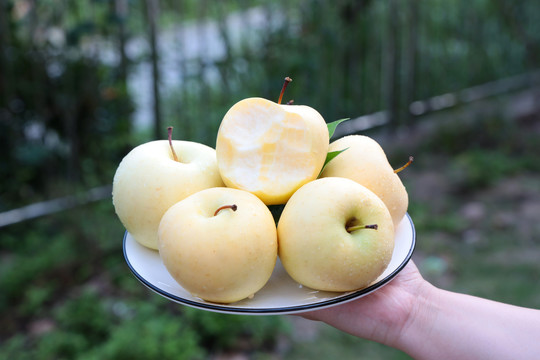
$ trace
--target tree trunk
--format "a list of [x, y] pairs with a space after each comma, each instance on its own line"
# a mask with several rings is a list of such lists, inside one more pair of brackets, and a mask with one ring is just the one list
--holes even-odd
[[418, 29], [419, 13], [418, 2], [415, 0], [409, 0], [408, 5], [408, 25], [409, 29], [408, 33], [407, 44], [405, 51], [404, 67], [405, 73], [403, 90], [404, 98], [404, 114], [403, 118], [407, 125], [411, 125], [413, 116], [409, 111], [409, 107], [412, 102], [415, 101], [416, 93], [416, 57], [418, 46]]
[[399, 19], [397, 6], [398, 6], [397, 0], [389, 0], [389, 5], [387, 30], [386, 47], [383, 71], [385, 75], [384, 82], [383, 94], [385, 101], [385, 105], [388, 112], [389, 129], [393, 130], [398, 126], [399, 120], [399, 101], [398, 94], [399, 84], [398, 77], [399, 55], [398, 28], [398, 23]]
[[8, 100], [8, 88], [7, 90], [8, 78], [7, 80], [8, 73], [6, 57], [6, 52], [8, 48], [9, 40], [9, 18], [7, 15], [7, 0], [0, 0], [0, 107], [7, 106]]
[[126, 20], [128, 16], [128, 5], [127, 0], [115, 0], [114, 7], [115, 16], [117, 17], [118, 21], [118, 51], [120, 55], [119, 74], [120, 81], [122, 82], [122, 85], [126, 85], [127, 81], [128, 65], [128, 61], [125, 49], [126, 43], [126, 33], [125, 26]]

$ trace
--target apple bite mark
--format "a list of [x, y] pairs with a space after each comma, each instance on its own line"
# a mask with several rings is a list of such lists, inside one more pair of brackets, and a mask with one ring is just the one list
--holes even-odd
[[[267, 205], [284, 204], [297, 189], [306, 183], [316, 179], [324, 164], [329, 144], [329, 132], [324, 118], [314, 109], [304, 105], [286, 105], [255, 97], [241, 100], [232, 106], [224, 116], [220, 125], [216, 141], [217, 162], [220, 174], [226, 186], [251, 192], [257, 196]], [[278, 101], [281, 102], [285, 87], [291, 80], [287, 77]]]
[[168, 139], [171, 150], [173, 157], [174, 161], [175, 161], [179, 162], [178, 158], [174, 149], [172, 142], [172, 134], [173, 128], [174, 127], [170, 126], [167, 128], [168, 132]]
[[414, 161], [414, 157], [413, 156], [409, 156], [409, 159], [407, 163], [399, 168], [394, 170], [394, 173], [398, 173], [405, 169], [406, 168]]
[[236, 211], [237, 209], [237, 205], [235, 204], [231, 204], [233, 205], [225, 205], [220, 207], [215, 211], [214, 216], [217, 216], [220, 211], [226, 209], [231, 209], [232, 211]]

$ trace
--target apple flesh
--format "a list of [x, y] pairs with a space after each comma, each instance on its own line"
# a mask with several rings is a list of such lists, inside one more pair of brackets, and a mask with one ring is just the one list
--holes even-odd
[[361, 135], [349, 135], [332, 142], [329, 147], [329, 151], [337, 151], [346, 149], [326, 165], [320, 177], [341, 177], [351, 179], [373, 191], [386, 205], [392, 217], [395, 226], [396, 228], [407, 212], [408, 204], [408, 195], [406, 189], [401, 181], [399, 177], [389, 163], [385, 153], [381, 146], [373, 139], [367, 136]]
[[363, 186], [349, 179], [330, 177], [316, 180], [303, 186], [293, 195], [285, 206], [278, 223], [279, 256], [286, 271], [297, 282], [313, 289], [328, 291], [351, 291], [369, 286], [385, 270], [391, 259], [394, 246], [394, 228], [391, 216], [383, 202], [372, 192]]
[[315, 109], [304, 105], [283, 105], [261, 98], [249, 98], [240, 101], [231, 107], [222, 120], [217, 136], [216, 147], [218, 166], [223, 180], [228, 187], [249, 191], [257, 196], [267, 205], [284, 204], [296, 190], [306, 183], [316, 179], [325, 161], [329, 143], [329, 134], [325, 120]]
[[265, 204], [253, 194], [240, 190], [228, 188], [214, 188], [201, 191], [175, 204], [164, 214], [159, 227], [159, 252], [165, 266], [171, 275], [180, 285], [194, 296], [211, 302], [222, 303], [231, 303], [252, 296], [265, 285], [272, 273], [277, 259], [277, 235], [275, 223], [270, 212]]
[[172, 141], [172, 145], [178, 157], [178, 161], [174, 160], [169, 142], [164, 140], [150, 142], [137, 146], [124, 157], [116, 171], [113, 182], [113, 203], [116, 213], [124, 226], [137, 242], [152, 249], [157, 249], [158, 233], [158, 227], [162, 216], [170, 206], [194, 193], [207, 188], [224, 186], [217, 167], [215, 150], [203, 144], [186, 141]]

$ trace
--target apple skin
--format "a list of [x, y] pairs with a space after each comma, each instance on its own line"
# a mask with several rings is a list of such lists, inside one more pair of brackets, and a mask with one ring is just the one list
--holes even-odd
[[[213, 188], [201, 191], [175, 204], [164, 214], [159, 227], [159, 252], [165, 266], [171, 275], [180, 285], [194, 296], [211, 302], [222, 303], [229, 303], [238, 301], [253, 295], [267, 283], [275, 266], [277, 258], [277, 233], [275, 223], [267, 206], [253, 194], [240, 190], [228, 188]], [[215, 211], [223, 205], [237, 205], [237, 210], [225, 209], [221, 210], [214, 216]]]
[[315, 109], [304, 105], [281, 105], [266, 99], [254, 97], [242, 100], [231, 107], [222, 120], [217, 136], [216, 147], [218, 166], [223, 180], [228, 187], [246, 190], [256, 195], [267, 205], [284, 204], [296, 190], [304, 184], [317, 178], [325, 161], [329, 143], [329, 134], [325, 120]]
[[[349, 179], [330, 177], [316, 180], [303, 186], [293, 195], [285, 206], [278, 223], [279, 256], [286, 271], [297, 282], [312, 289], [339, 292], [361, 289], [371, 284], [387, 267], [391, 259], [394, 246], [394, 226], [388, 210], [382, 201], [372, 192], [363, 186]], [[357, 219], [357, 224], [369, 225], [376, 224], [378, 229], [360, 229], [349, 233], [345, 228], [353, 219]]]
[[373, 139], [367, 136], [361, 135], [349, 135], [332, 142], [329, 147], [329, 151], [335, 151], [346, 149], [326, 165], [320, 177], [344, 177], [355, 181], [373, 191], [386, 205], [391, 215], [396, 228], [406, 214], [408, 206], [408, 194], [404, 186], [399, 177], [389, 163], [385, 153], [381, 146]]
[[158, 233], [158, 227], [162, 216], [170, 206], [194, 193], [207, 188], [224, 186], [218, 171], [214, 149], [203, 144], [186, 141], [171, 141], [178, 157], [179, 161], [174, 161], [169, 143], [165, 139], [142, 144], [136, 147], [125, 156], [119, 165], [114, 176], [113, 183], [112, 198], [116, 213], [124, 226], [137, 242], [151, 249], [157, 249]]

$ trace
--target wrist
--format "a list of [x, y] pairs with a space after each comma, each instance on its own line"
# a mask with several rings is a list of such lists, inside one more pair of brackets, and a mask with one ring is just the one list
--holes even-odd
[[403, 325], [399, 330], [399, 334], [395, 338], [395, 342], [391, 346], [399, 349], [412, 356], [418, 356], [419, 350], [423, 348], [427, 342], [428, 335], [432, 330], [438, 316], [440, 309], [440, 304], [441, 290], [432, 285], [428, 281], [423, 281], [418, 287], [416, 300], [412, 306], [406, 320]]

